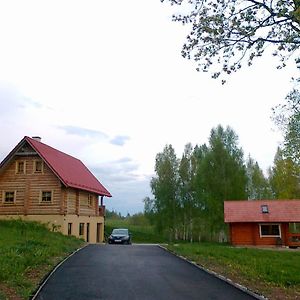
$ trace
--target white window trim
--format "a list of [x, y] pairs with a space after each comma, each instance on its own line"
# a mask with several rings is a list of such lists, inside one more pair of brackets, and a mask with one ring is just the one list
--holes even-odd
[[[2, 195], [2, 203], [6, 205], [12, 205], [16, 203], [16, 195], [17, 191], [15, 189], [14, 191], [10, 190], [3, 190]], [[6, 192], [13, 192], [14, 194], [14, 201], [12, 202], [6, 202], [5, 200], [5, 196]]]
[[[15, 173], [16, 174], [26, 174], [26, 161], [24, 160], [16, 160]], [[18, 169], [19, 163], [22, 162], [24, 163], [24, 168], [23, 172], [19, 172]]]
[[[40, 190], [39, 199], [39, 204], [52, 204], [53, 202], [53, 197], [54, 193], [53, 190], [49, 190], [43, 189], [45, 190]], [[42, 201], [42, 196], [43, 192], [51, 192], [51, 201]]]
[[[282, 237], [281, 232], [281, 224], [279, 223], [262, 223], [260, 224], [259, 225], [259, 230], [260, 238], [269, 237], [277, 237], [281, 238]], [[279, 229], [279, 235], [262, 235], [261, 228], [262, 225], [278, 225]]]

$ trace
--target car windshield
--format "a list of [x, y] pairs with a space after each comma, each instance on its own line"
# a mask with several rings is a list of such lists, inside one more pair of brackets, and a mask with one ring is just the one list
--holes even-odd
[[114, 229], [112, 232], [112, 234], [123, 235], [128, 235], [128, 230], [126, 229]]

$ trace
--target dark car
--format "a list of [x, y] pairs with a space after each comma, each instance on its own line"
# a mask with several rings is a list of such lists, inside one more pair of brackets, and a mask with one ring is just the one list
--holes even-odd
[[129, 229], [118, 228], [120, 229], [113, 229], [112, 233], [111, 234], [108, 239], [108, 243], [111, 244], [113, 243], [118, 244], [131, 244], [131, 235], [128, 230]]

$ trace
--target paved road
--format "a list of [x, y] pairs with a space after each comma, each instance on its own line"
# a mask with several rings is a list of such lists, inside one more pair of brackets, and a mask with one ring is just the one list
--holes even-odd
[[63, 300], [70, 299], [74, 300], [107, 299], [114, 300], [118, 299], [143, 300], [153, 299], [157, 300], [161, 299], [174, 300], [204, 299], [249, 300], [254, 298], [243, 292], [165, 251], [157, 246], [147, 246], [133, 245], [129, 246], [115, 245], [89, 245], [70, 258], [52, 275], [43, 288], [36, 299], [41, 300]]

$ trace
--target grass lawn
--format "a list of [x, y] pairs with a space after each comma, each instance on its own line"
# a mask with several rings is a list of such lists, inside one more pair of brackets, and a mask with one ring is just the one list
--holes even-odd
[[165, 241], [163, 237], [158, 234], [156, 234], [153, 227], [152, 226], [132, 225], [128, 220], [124, 219], [123, 220], [119, 219], [106, 219], [105, 224], [105, 235], [108, 237], [114, 228], [128, 228], [132, 235], [132, 242], [135, 243], [164, 243]]
[[227, 245], [211, 243], [203, 243], [183, 244], [178, 244], [166, 246], [168, 249], [193, 261], [207, 269], [212, 270], [229, 278], [236, 282], [246, 286], [252, 290], [266, 296], [270, 299], [300, 299], [300, 251], [296, 250], [277, 250], [263, 249], [237, 248]]
[[25, 222], [18, 219], [13, 221], [0, 221], [0, 299], [28, 299], [37, 286], [40, 281], [56, 264], [69, 254], [84, 244], [82, 240], [77, 239], [73, 237], [68, 237], [56, 232], [50, 232], [45, 226], [35, 222]]
[[[272, 299], [300, 299], [300, 250], [267, 250], [248, 248], [237, 248], [222, 244], [210, 243], [180, 243], [166, 246], [169, 250], [183, 256], [207, 269], [211, 270], [247, 287], [253, 291]], [[47, 230], [43, 225], [33, 222], [19, 221], [0, 221], [0, 300], [13, 299], [13, 300], [28, 299], [40, 281], [54, 266], [71, 252], [84, 245], [84, 241]], [[151, 226], [134, 225], [125, 219], [121, 220], [107, 219], [105, 231], [106, 235], [110, 234], [113, 228], [128, 228], [132, 235], [133, 243], [165, 243], [164, 237], [156, 234]]]

